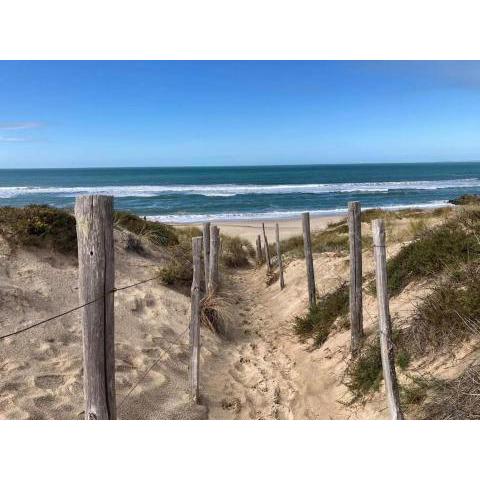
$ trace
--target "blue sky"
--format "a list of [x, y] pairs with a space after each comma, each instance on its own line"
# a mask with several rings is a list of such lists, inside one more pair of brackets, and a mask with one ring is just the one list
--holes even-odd
[[38, 167], [224, 165], [448, 161], [480, 161], [480, 62], [348, 62], [314, 61], [270, 62], [266, 61], [196, 62], [126, 62], [16, 62], [0, 61], [0, 168]]

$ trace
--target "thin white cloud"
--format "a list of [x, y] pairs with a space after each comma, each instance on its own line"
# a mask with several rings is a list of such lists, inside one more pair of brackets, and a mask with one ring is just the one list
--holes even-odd
[[3, 122], [5, 123], [0, 122], [0, 130], [7, 131], [33, 129], [41, 127], [43, 125], [39, 122]]
[[0, 136], [0, 142], [9, 143], [16, 143], [27, 142], [31, 140], [29, 138], [17, 137]]

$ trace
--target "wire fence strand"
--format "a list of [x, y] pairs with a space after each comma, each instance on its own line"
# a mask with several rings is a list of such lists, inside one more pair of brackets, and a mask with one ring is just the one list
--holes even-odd
[[[120, 402], [117, 408], [119, 411], [133, 392], [145, 379], [148, 375], [159, 362], [165, 358], [165, 355], [171, 354], [173, 346], [180, 345], [178, 342], [189, 329], [189, 324], [181, 333], [174, 338], [175, 342], [170, 342], [170, 346], [163, 350], [159, 356], [148, 368], [140, 378], [130, 389], [125, 395]], [[188, 346], [187, 344], [183, 344], [184, 346]], [[181, 361], [184, 365], [186, 363]]]
[[72, 308], [68, 310], [37, 322], [26, 326], [9, 333], [0, 336], [0, 340], [2, 340], [11, 337], [52, 321], [79, 310], [100, 300], [113, 293], [124, 291], [124, 290], [138, 286], [160, 278], [160, 275], [155, 275], [157, 276], [151, 278], [139, 281], [132, 284], [112, 289], [108, 292], [90, 301], [78, 306]]

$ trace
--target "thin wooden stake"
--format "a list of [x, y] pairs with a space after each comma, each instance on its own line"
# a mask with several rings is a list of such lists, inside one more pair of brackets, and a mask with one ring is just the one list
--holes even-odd
[[386, 254], [385, 239], [385, 231], [383, 219], [377, 219], [372, 222], [376, 278], [376, 283], [378, 306], [381, 355], [384, 379], [391, 418], [395, 420], [400, 420], [404, 419], [400, 404], [399, 391], [396, 374], [395, 367], [394, 347], [392, 339], [392, 332], [387, 285]]
[[351, 350], [353, 355], [357, 354], [360, 348], [363, 335], [363, 317], [362, 294], [362, 251], [361, 228], [361, 208], [359, 202], [349, 202], [348, 207], [349, 243], [350, 251], [350, 289], [349, 293], [350, 305], [351, 337]]
[[308, 289], [309, 303], [310, 307], [314, 307], [316, 304], [316, 296], [315, 283], [313, 262], [312, 249], [310, 229], [310, 221], [309, 212], [302, 213], [303, 241], [304, 239], [304, 249], [306, 264], [307, 273]]
[[281, 253], [280, 242], [279, 229], [279, 225], [280, 224], [276, 223], [276, 244], [277, 254], [279, 273], [279, 277], [280, 287], [282, 290], [285, 286], [283, 271], [283, 266]]
[[78, 196], [75, 205], [75, 211], [78, 247], [79, 277], [79, 297], [80, 305], [99, 299], [82, 308], [84, 372], [85, 416], [87, 420], [112, 420], [116, 419], [115, 372], [114, 331], [114, 252], [113, 229], [113, 197], [97, 195]]
[[203, 223], [203, 245], [204, 267], [204, 272], [205, 292], [207, 291], [210, 272], [209, 274], [210, 246], [210, 222], [205, 222], [207, 223]]
[[266, 234], [265, 227], [264, 223], [262, 223], [263, 234], [264, 240], [265, 258], [267, 265], [267, 271], [270, 272], [272, 267], [271, 264], [269, 248], [268, 242]]
[[263, 257], [261, 245], [261, 236], [259, 235], [257, 235], [256, 244], [256, 263], [258, 266], [262, 264], [263, 262]]
[[191, 289], [191, 316], [190, 329], [191, 351], [191, 366], [190, 370], [191, 390], [192, 399], [197, 404], [199, 400], [199, 374], [200, 352], [200, 304], [201, 290], [200, 286], [201, 282], [201, 263], [202, 241], [202, 237], [193, 237], [192, 242], [193, 268], [193, 277]]
[[219, 231], [218, 227], [212, 225], [210, 231], [210, 271], [208, 287], [208, 293], [213, 295], [217, 292], [219, 285], [219, 272], [218, 268], [219, 260], [220, 238]]

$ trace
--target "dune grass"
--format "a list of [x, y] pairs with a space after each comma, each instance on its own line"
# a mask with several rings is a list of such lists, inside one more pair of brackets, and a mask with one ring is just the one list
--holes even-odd
[[221, 260], [226, 267], [233, 268], [242, 268], [250, 265], [250, 259], [255, 257], [255, 250], [250, 242], [237, 236], [233, 237], [221, 234], [222, 253]]
[[114, 211], [114, 223], [117, 228], [119, 227], [125, 229], [143, 239], [145, 239], [157, 246], [167, 246], [176, 245], [179, 243], [178, 236], [175, 229], [171, 226], [162, 223], [149, 221], [131, 213], [120, 211]]
[[338, 317], [347, 315], [349, 306], [349, 293], [348, 286], [345, 282], [332, 292], [323, 295], [318, 301], [315, 307], [310, 307], [307, 313], [303, 316], [296, 316], [294, 322], [294, 332], [304, 340], [313, 336], [315, 346], [319, 346], [326, 341], [334, 323]]
[[[348, 227], [344, 221], [328, 225], [325, 230], [311, 232], [312, 250], [314, 253], [333, 252], [347, 253], [349, 248]], [[297, 235], [281, 241], [281, 251], [295, 257], [304, 258], [304, 250], [303, 235]]]
[[51, 249], [60, 253], [76, 255], [77, 251], [76, 226], [75, 218], [69, 212], [46, 205], [28, 205], [22, 208], [12, 207], [0, 207], [0, 233], [9, 243], [13, 247], [20, 245], [28, 247], [32, 246]]
[[478, 286], [478, 281], [480, 270], [480, 264], [478, 260], [450, 271], [444, 278], [436, 281], [430, 293], [420, 302], [416, 306], [410, 322], [410, 326], [405, 331], [405, 346], [411, 354], [418, 357], [432, 352], [436, 352], [446, 349], [450, 350], [471, 336], [480, 334], [480, 292]]

